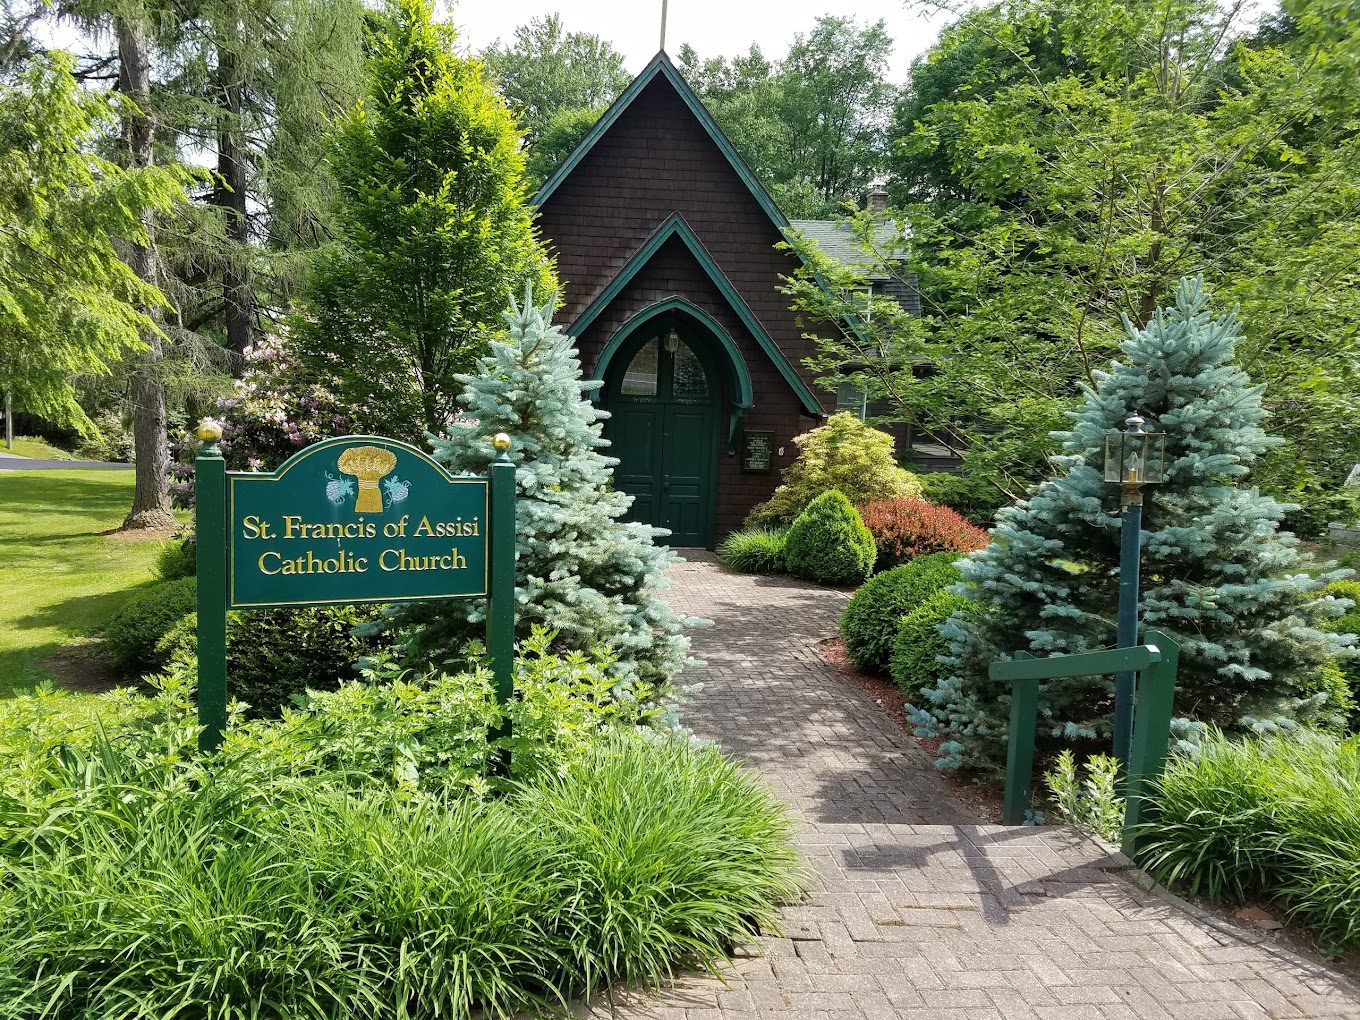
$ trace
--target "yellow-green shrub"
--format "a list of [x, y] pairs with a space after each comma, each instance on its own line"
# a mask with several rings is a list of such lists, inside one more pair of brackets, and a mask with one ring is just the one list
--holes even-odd
[[832, 489], [839, 490], [855, 505], [886, 499], [919, 498], [922, 490], [918, 478], [897, 464], [892, 437], [871, 427], [846, 411], [831, 416], [824, 425], [795, 438], [794, 442], [799, 448], [798, 458], [784, 472], [779, 486], [768, 501], [756, 507], [748, 518], [748, 524], [775, 527], [786, 527], [821, 494]]

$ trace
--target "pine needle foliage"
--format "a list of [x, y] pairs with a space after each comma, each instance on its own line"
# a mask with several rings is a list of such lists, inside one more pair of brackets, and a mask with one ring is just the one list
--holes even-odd
[[[603, 648], [614, 658], [613, 675], [625, 686], [638, 682], [662, 692], [687, 661], [689, 641], [681, 631], [688, 621], [676, 615], [659, 596], [675, 554], [653, 542], [663, 531], [623, 520], [633, 498], [612, 488], [614, 459], [603, 453], [602, 423], [606, 415], [585, 398], [586, 387], [572, 338], [551, 323], [555, 299], [535, 306], [531, 290], [504, 315], [506, 330], [472, 373], [458, 376], [464, 419], [432, 442], [434, 458], [455, 473], [486, 474], [495, 454], [490, 438], [503, 431], [513, 439], [510, 455], [517, 468], [516, 570], [517, 632], [522, 640], [538, 625], [553, 630], [562, 649]], [[412, 652], [437, 660], [447, 659], [484, 632], [486, 600], [473, 599], [410, 606], [398, 619], [411, 627]]]
[[856, 505], [878, 500], [921, 497], [921, 487], [916, 477], [897, 464], [892, 437], [870, 426], [848, 411], [830, 415], [824, 425], [804, 433], [793, 440], [799, 451], [797, 458], [782, 474], [781, 483], [769, 499], [752, 510], [747, 524], [787, 528], [818, 496], [832, 489], [838, 490]]
[[[1289, 731], [1318, 715], [1327, 700], [1321, 669], [1347, 642], [1322, 628], [1342, 607], [1321, 591], [1333, 575], [1313, 579], [1302, 571], [1296, 538], [1278, 527], [1288, 508], [1244, 483], [1257, 459], [1280, 442], [1266, 433], [1262, 391], [1234, 360], [1239, 327], [1235, 315], [1214, 315], [1200, 280], [1187, 278], [1180, 283], [1172, 306], [1159, 311], [1142, 330], [1129, 325], [1120, 360], [1097, 376], [1068, 432], [1060, 433], [1059, 475], [1039, 485], [1028, 499], [999, 513], [991, 545], [959, 563], [971, 597], [982, 609], [974, 618], [954, 617], [944, 626], [951, 641], [952, 675], [924, 693], [910, 713], [919, 735], [943, 737], [941, 764], [994, 766], [1004, 759], [1010, 695], [986, 676], [989, 663], [1024, 649], [1038, 656], [1079, 653], [1115, 645], [1121, 520], [1117, 487], [1103, 481], [1104, 444], [1136, 412], [1146, 416], [1148, 431], [1166, 433], [1166, 483], [1148, 489], [1144, 514], [1142, 616], [1144, 627], [1166, 629], [1181, 646], [1176, 702], [1178, 734], [1190, 740], [1208, 724], [1263, 733]], [[1064, 741], [1109, 739], [1113, 683], [1098, 677], [1043, 685], [1040, 696], [1041, 737]]]

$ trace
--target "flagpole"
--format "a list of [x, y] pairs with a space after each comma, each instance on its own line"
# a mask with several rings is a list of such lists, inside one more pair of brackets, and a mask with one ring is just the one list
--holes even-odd
[[660, 51], [664, 52], [666, 47], [666, 38], [667, 18], [668, 0], [662, 0], [660, 36]]

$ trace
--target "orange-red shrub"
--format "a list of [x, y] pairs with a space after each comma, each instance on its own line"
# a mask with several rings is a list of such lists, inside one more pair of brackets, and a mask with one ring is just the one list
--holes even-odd
[[968, 553], [985, 547], [989, 540], [986, 532], [972, 524], [952, 509], [917, 499], [895, 499], [871, 502], [859, 507], [862, 518], [873, 535], [877, 551], [876, 570], [883, 571], [906, 562], [919, 555], [940, 552]]

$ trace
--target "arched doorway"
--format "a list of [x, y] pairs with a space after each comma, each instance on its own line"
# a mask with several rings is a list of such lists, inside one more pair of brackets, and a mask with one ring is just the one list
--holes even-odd
[[714, 356], [713, 343], [701, 323], [686, 315], [669, 312], [651, 317], [624, 340], [611, 357], [605, 379], [604, 403], [611, 414], [605, 434], [619, 463], [614, 472], [615, 486], [635, 497], [627, 519], [670, 530], [666, 544], [684, 547], [712, 546], [722, 404], [721, 372]]

